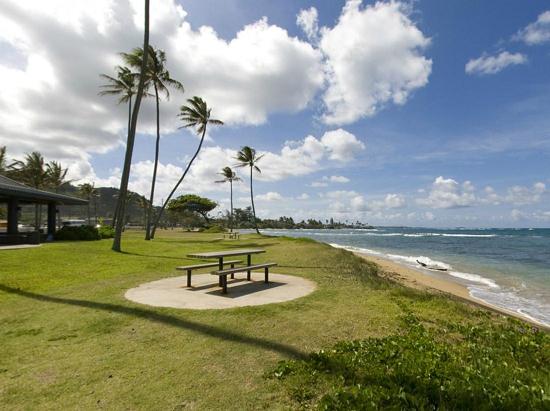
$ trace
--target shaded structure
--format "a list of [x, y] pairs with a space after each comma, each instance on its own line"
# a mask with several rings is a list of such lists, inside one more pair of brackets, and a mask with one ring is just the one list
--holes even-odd
[[56, 228], [57, 205], [86, 205], [89, 201], [65, 195], [44, 191], [27, 186], [4, 176], [0, 175], [0, 203], [7, 203], [7, 228], [5, 232], [0, 233], [0, 244], [19, 244], [29, 242], [40, 242], [40, 236], [36, 233], [19, 233], [18, 230], [20, 206], [24, 204], [38, 204], [47, 205], [47, 234], [48, 238], [53, 238]]

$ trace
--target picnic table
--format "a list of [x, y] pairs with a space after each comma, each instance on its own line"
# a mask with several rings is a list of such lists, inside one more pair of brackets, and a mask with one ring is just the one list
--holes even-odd
[[193, 258], [204, 259], [218, 259], [219, 263], [219, 270], [223, 270], [223, 261], [225, 257], [231, 257], [236, 256], [247, 255], [247, 265], [250, 266], [251, 265], [252, 255], [255, 254], [265, 253], [265, 250], [261, 249], [237, 249], [233, 250], [229, 250], [209, 252], [188, 254], [187, 257]]

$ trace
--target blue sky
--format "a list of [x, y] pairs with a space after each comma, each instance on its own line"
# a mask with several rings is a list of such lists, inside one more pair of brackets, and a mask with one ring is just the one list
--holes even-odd
[[[417, 1], [413, 2], [261, 1], [162, 1], [152, 8], [152, 43], [168, 51], [168, 66], [188, 90], [182, 95], [173, 92], [170, 102], [164, 102], [158, 203], [167, 193], [199, 141], [187, 131], [176, 130], [175, 113], [186, 97], [203, 95], [226, 125], [210, 132], [208, 141], [181, 193], [192, 191], [214, 198], [227, 208], [227, 188], [213, 183], [217, 169], [230, 164], [233, 151], [246, 144], [268, 154], [260, 165], [264, 172], [257, 178], [258, 214], [263, 217], [285, 215], [362, 221], [385, 225], [462, 226], [550, 226], [550, 175], [548, 164], [550, 149], [550, 7], [539, 1]], [[35, 148], [70, 165], [73, 178], [96, 181], [98, 185], [117, 185], [124, 152], [125, 109], [97, 96], [98, 72], [108, 72], [117, 62], [116, 52], [140, 43], [139, 2], [120, 2], [116, 7], [108, 0], [99, 1], [92, 10], [75, 1], [70, 7], [59, 0], [60, 10], [68, 10], [66, 19], [35, 4], [31, 15], [15, 2], [0, 13], [0, 18], [10, 23], [0, 42], [0, 66], [9, 80], [7, 96], [17, 100], [8, 120], [0, 130], [0, 140], [14, 157]], [[143, 116], [134, 156], [132, 188], [145, 194], [148, 190], [154, 141], [152, 134], [152, 101], [143, 106]], [[246, 184], [237, 187], [236, 206], [248, 206]], [[202, 50], [188, 51], [200, 43]], [[84, 104], [85, 113], [75, 107]]]

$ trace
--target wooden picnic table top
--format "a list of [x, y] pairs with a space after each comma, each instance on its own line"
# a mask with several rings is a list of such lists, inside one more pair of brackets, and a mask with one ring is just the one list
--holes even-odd
[[247, 255], [265, 253], [265, 249], [235, 249], [233, 250], [227, 250], [210, 252], [200, 253], [196, 253], [188, 254], [187, 257], [194, 258], [204, 259], [217, 258], [222, 258], [232, 256]]

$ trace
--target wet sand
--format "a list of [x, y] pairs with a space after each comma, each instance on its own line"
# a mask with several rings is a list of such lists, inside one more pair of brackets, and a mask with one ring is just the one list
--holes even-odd
[[483, 307], [499, 313], [517, 318], [530, 323], [542, 329], [550, 331], [550, 328], [531, 319], [523, 316], [519, 313], [489, 304], [482, 300], [472, 297], [469, 293], [467, 287], [454, 281], [441, 278], [444, 273], [435, 273], [431, 275], [418, 270], [401, 265], [397, 263], [377, 256], [367, 255], [355, 252], [355, 254], [369, 261], [374, 262], [381, 268], [382, 276], [402, 284], [409, 287], [434, 292], [452, 295], [475, 305]]

